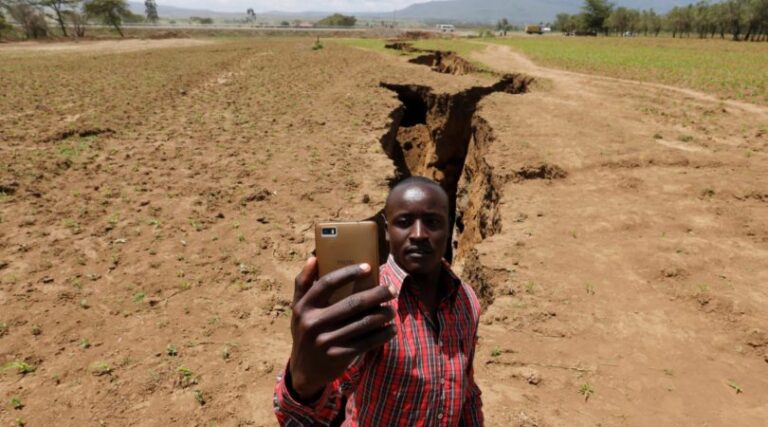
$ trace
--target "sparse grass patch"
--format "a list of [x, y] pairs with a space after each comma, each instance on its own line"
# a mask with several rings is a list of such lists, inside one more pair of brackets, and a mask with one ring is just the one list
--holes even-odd
[[144, 299], [145, 299], [146, 295], [144, 291], [139, 291], [133, 295], [133, 302], [137, 304], [139, 304], [143, 303]]
[[206, 400], [204, 395], [202, 391], [200, 390], [195, 390], [194, 393], [195, 400], [202, 406], [206, 404]]
[[72, 161], [77, 160], [83, 153], [91, 149], [90, 140], [87, 138], [82, 138], [75, 142], [68, 141], [64, 141], [58, 144], [58, 154], [65, 159]]
[[167, 344], [169, 345], [166, 348], [166, 354], [169, 356], [174, 357], [178, 356], [178, 351], [175, 345], [171, 344]]
[[12, 409], [17, 410], [21, 410], [24, 406], [22, 402], [18, 397], [15, 396], [10, 399], [10, 405]]
[[528, 294], [533, 294], [535, 290], [536, 286], [536, 284], [532, 281], [528, 281], [526, 285], [525, 286], [525, 292]]
[[188, 387], [192, 385], [198, 384], [199, 379], [195, 376], [193, 371], [190, 369], [182, 366], [177, 369], [179, 375], [178, 379], [178, 383], [180, 387], [184, 388]]
[[594, 284], [590, 282], [587, 282], [585, 285], [585, 290], [588, 295], [595, 295], [596, 291]]
[[91, 365], [90, 370], [93, 375], [98, 376], [110, 375], [114, 371], [107, 362], [102, 361], [98, 361]]
[[733, 382], [729, 382], [728, 384], [736, 393], [737, 394], [742, 394], [744, 391], [739, 385]]
[[594, 389], [592, 385], [588, 383], [585, 383], [580, 386], [579, 390], [579, 394], [580, 394], [585, 397], [584, 398], [585, 402], [589, 400], [589, 398], [595, 393]]
[[36, 369], [36, 367], [24, 361], [20, 361], [15, 361], [9, 362], [2, 366], [3, 371], [11, 369], [16, 370], [18, 374], [25, 375], [34, 372]]

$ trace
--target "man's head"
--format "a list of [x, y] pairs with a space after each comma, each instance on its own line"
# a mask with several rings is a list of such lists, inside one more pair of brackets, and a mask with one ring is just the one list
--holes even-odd
[[447, 247], [450, 234], [449, 197], [443, 188], [435, 182], [423, 177], [411, 177], [402, 181], [392, 189], [386, 201], [385, 212], [387, 223], [387, 239], [390, 245], [390, 252], [400, 267], [413, 276], [424, 276], [433, 274], [441, 269], [441, 261]]

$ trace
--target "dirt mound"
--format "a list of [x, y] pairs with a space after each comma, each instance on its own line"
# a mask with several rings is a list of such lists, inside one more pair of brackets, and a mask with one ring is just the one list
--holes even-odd
[[168, 39], [182, 39], [191, 38], [188, 34], [178, 31], [162, 31], [160, 32], [152, 33], [145, 38], [153, 40]]
[[391, 43], [385, 44], [385, 48], [395, 50], [411, 53], [409, 52], [417, 52], [421, 50], [413, 47], [412, 43], [406, 42], [401, 42], [397, 41]]
[[63, 141], [75, 137], [85, 138], [102, 135], [111, 135], [116, 132], [110, 128], [84, 128], [82, 129], [70, 129], [58, 132], [51, 136], [45, 139], [45, 142], [50, 142]]
[[441, 36], [437, 34], [431, 32], [419, 31], [407, 31], [401, 35], [399, 39], [406, 40], [418, 40], [427, 39], [440, 38]]
[[410, 63], [428, 66], [434, 71], [441, 73], [457, 75], [462, 75], [471, 73], [477, 71], [476, 67], [466, 60], [457, 55], [456, 53], [448, 51], [435, 51], [431, 53], [409, 60]]
[[556, 165], [543, 163], [539, 165], [531, 166], [525, 166], [513, 174], [513, 179], [517, 181], [540, 179], [549, 180], [567, 178], [567, 171]]

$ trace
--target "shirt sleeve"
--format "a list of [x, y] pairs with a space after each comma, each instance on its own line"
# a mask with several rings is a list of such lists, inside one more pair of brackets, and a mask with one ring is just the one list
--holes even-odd
[[340, 411], [344, 410], [343, 406], [344, 398], [348, 398], [357, 387], [360, 377], [360, 371], [362, 363], [362, 358], [358, 358], [342, 376], [326, 386], [320, 398], [309, 404], [300, 402], [291, 392], [287, 383], [289, 374], [287, 366], [278, 376], [273, 399], [274, 410], [279, 424], [286, 427], [299, 427], [320, 425], [328, 426], [335, 420]]
[[474, 362], [475, 349], [477, 344], [477, 326], [476, 326], [473, 344], [471, 348], [467, 372], [468, 390], [463, 404], [462, 413], [462, 425], [468, 427], [480, 427], [484, 425], [484, 417], [482, 407], [481, 391], [474, 378], [474, 370], [473, 366]]

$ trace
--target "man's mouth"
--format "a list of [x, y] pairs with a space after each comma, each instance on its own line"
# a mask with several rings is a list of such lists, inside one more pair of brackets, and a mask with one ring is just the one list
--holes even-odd
[[434, 253], [434, 252], [431, 248], [419, 247], [410, 247], [412, 248], [407, 248], [405, 251], [405, 255], [408, 256], [421, 257], [428, 256]]

